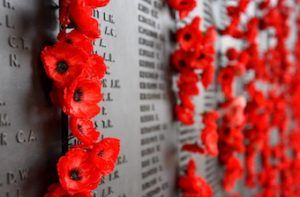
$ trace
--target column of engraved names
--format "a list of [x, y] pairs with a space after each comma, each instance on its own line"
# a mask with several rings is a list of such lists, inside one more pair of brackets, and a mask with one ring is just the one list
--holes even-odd
[[16, 9], [12, 1], [6, 0], [2, 0], [0, 6], [0, 39], [1, 44], [0, 48], [2, 57], [2, 62], [0, 70], [1, 85], [0, 92], [0, 152], [1, 164], [2, 164], [0, 172], [0, 194], [7, 197], [14, 196], [22, 196], [24, 193], [22, 186], [28, 178], [30, 170], [28, 166], [15, 164], [10, 165], [8, 162], [16, 162], [13, 158], [7, 157], [10, 152], [28, 147], [36, 145], [37, 139], [34, 129], [26, 128], [20, 128], [18, 120], [12, 118], [16, 115], [12, 109], [16, 109], [17, 107], [14, 102], [17, 99], [9, 99], [14, 96], [9, 88], [14, 86], [14, 84], [19, 82], [16, 78], [13, 83], [9, 77], [9, 76], [21, 73], [24, 65], [19, 62], [29, 62], [18, 55], [21, 54], [29, 54], [29, 41], [22, 36], [18, 35], [17, 34], [15, 19], [16, 21]]
[[167, 128], [167, 123], [160, 120], [159, 110], [157, 106], [159, 102], [165, 99], [165, 94], [166, 90], [164, 76], [165, 72], [163, 60], [166, 57], [161, 57], [162, 51], [162, 47], [164, 40], [160, 30], [160, 25], [159, 10], [162, 5], [162, 1], [156, 0], [140, 0], [138, 4], [138, 40], [139, 46], [138, 50], [139, 58], [139, 67], [140, 111], [140, 120], [141, 126], [140, 130], [141, 134], [141, 163], [142, 173], [141, 175], [142, 181], [141, 180], [142, 197], [158, 196], [165, 196], [165, 192], [169, 187], [168, 182], [163, 175], [164, 168], [162, 164], [162, 147], [165, 137], [164, 132]]
[[[101, 27], [102, 37], [99, 41], [95, 42], [95, 47], [100, 50], [95, 51], [102, 56], [107, 66], [107, 70], [105, 78], [102, 80], [103, 92], [103, 103], [101, 106], [101, 114], [99, 120], [95, 122], [98, 127], [99, 125], [101, 132], [102, 130], [105, 136], [110, 136], [111, 131], [115, 129], [115, 123], [113, 118], [116, 114], [112, 115], [109, 109], [116, 107], [114, 104], [114, 100], [119, 98], [114, 96], [120, 91], [121, 87], [121, 80], [116, 76], [116, 72], [111, 72], [111, 68], [116, 66], [118, 62], [117, 54], [112, 52], [112, 43], [119, 42], [116, 27], [117, 27], [116, 20], [113, 14], [109, 11], [101, 11], [97, 10], [94, 12], [94, 16], [101, 22]], [[95, 197], [99, 196], [104, 197], [110, 196], [117, 197], [127, 197], [128, 195], [122, 191], [117, 191], [116, 184], [113, 183], [120, 179], [121, 175], [120, 168], [121, 165], [127, 164], [127, 159], [121, 148], [121, 152], [118, 158], [117, 163], [116, 169], [109, 175], [103, 178], [100, 186], [100, 190], [96, 190]], [[122, 144], [122, 138], [121, 141]]]
[[[107, 68], [106, 77], [102, 80], [103, 94], [103, 101], [101, 105], [101, 113], [99, 117], [94, 123], [98, 126], [105, 136], [111, 136], [110, 134], [115, 128], [115, 123], [112, 115], [110, 111], [114, 106], [114, 100], [119, 98], [114, 96], [120, 91], [121, 87], [121, 83], [120, 79], [116, 76], [115, 72], [111, 72], [111, 68], [117, 65], [118, 62], [116, 54], [112, 52], [112, 43], [118, 41], [117, 39], [118, 37], [116, 27], [117, 27], [116, 20], [113, 14], [109, 11], [103, 11], [95, 10], [94, 17], [97, 18], [101, 25], [101, 30], [102, 38], [94, 43], [96, 50], [95, 52], [101, 55], [105, 61]], [[105, 197], [109, 196], [118, 197], [124, 197], [129, 196], [122, 191], [116, 191], [114, 182], [120, 179], [121, 175], [120, 166], [127, 163], [126, 155], [123, 153], [121, 148], [121, 152], [118, 158], [115, 170], [109, 175], [103, 178], [99, 189], [95, 193], [95, 197]]]

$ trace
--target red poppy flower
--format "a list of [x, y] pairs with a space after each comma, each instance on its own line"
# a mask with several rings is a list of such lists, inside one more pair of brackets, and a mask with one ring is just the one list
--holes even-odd
[[248, 64], [250, 58], [248, 52], [246, 51], [242, 51], [239, 55], [238, 59], [239, 63], [240, 63], [245, 66]]
[[255, 154], [251, 153], [249, 154], [247, 154], [245, 159], [246, 161], [246, 176], [245, 183], [248, 188], [254, 188], [256, 183], [255, 182], [255, 163], [254, 159]]
[[239, 53], [240, 54], [238, 50], [234, 48], [229, 48], [228, 50], [227, 48], [226, 55], [229, 60], [235, 60], [239, 57]]
[[198, 50], [190, 53], [189, 55], [188, 53], [188, 58], [190, 63], [189, 64], [191, 68], [196, 69], [201, 69], [205, 70], [208, 67], [212, 65], [214, 61], [214, 56], [213, 58], [214, 53], [214, 49], [210, 46], [206, 47], [204, 46], [200, 46]]
[[245, 64], [239, 63], [241, 62], [236, 62], [236, 63], [229, 66], [232, 66], [235, 74], [235, 76], [241, 76], [245, 74], [246, 70]]
[[85, 0], [87, 5], [88, 5], [94, 8], [101, 7], [103, 7], [107, 5], [110, 1], [111, 0]]
[[194, 51], [202, 40], [202, 33], [199, 29], [200, 25], [200, 19], [199, 17], [195, 17], [191, 23], [191, 24], [188, 25], [178, 30], [176, 34], [177, 41], [182, 49], [186, 51]]
[[214, 130], [210, 130], [209, 128], [205, 128], [202, 130], [201, 137], [202, 141], [205, 146], [205, 150], [206, 150], [208, 154], [214, 157], [218, 155], [219, 154], [218, 147], [218, 140], [219, 136], [217, 132]]
[[209, 155], [214, 157], [218, 155], [219, 154], [218, 147], [218, 142], [219, 136], [216, 129], [217, 126], [216, 125], [212, 127], [208, 126], [205, 126], [201, 133], [201, 139], [206, 151]]
[[180, 122], [186, 125], [190, 125], [194, 124], [194, 112], [191, 110], [183, 106], [179, 105], [178, 104], [175, 108], [175, 112], [177, 117]]
[[[265, 185], [263, 186], [268, 187], [274, 190], [276, 188], [277, 184], [278, 183], [276, 183], [279, 177], [278, 176], [278, 170], [273, 167], [270, 166], [272, 165], [268, 165], [267, 167], [266, 165], [259, 175], [258, 179], [261, 185]], [[275, 193], [272, 192], [270, 196], [276, 196]]]
[[283, 20], [281, 20], [280, 10], [279, 10], [274, 7], [275, 8], [270, 9], [265, 15], [262, 20], [264, 20], [264, 24], [268, 27], [273, 26], [273, 27], [277, 27], [280, 26], [279, 22]]
[[179, 186], [184, 192], [184, 194], [193, 194], [193, 196], [196, 195], [208, 197], [212, 197], [212, 190], [211, 188], [202, 177], [196, 175], [196, 164], [194, 160], [192, 159], [191, 159], [188, 164], [187, 169], [187, 174], [188, 175], [179, 177], [179, 181], [178, 182]]
[[98, 141], [98, 140], [100, 133], [95, 129], [92, 121], [88, 119], [80, 119], [72, 117], [70, 120], [70, 128], [72, 132], [72, 134], [80, 140], [83, 144], [90, 145]]
[[183, 145], [182, 150], [185, 151], [196, 154], [204, 154], [205, 152], [204, 148], [200, 146], [196, 143], [197, 144], [187, 144]]
[[233, 96], [232, 88], [234, 77], [234, 71], [233, 67], [229, 66], [226, 67], [221, 69], [218, 76], [218, 80], [222, 88], [223, 93], [226, 98], [232, 98]]
[[203, 122], [205, 126], [201, 133], [201, 137], [202, 143], [203, 143], [208, 154], [212, 156], [217, 156], [218, 154], [218, 140], [217, 125], [216, 121], [217, 121], [218, 114], [214, 111], [210, 112], [208, 112], [204, 114], [203, 118]]
[[240, 0], [239, 2], [239, 6], [238, 6], [240, 10], [240, 12], [245, 12], [245, 9], [246, 11], [248, 4], [249, 6], [250, 0]]
[[235, 18], [239, 18], [241, 14], [241, 13], [245, 11], [250, 1], [251, 0], [240, 0], [238, 5], [236, 6], [228, 6], [227, 8], [227, 12], [230, 17]]
[[82, 149], [78, 148], [73, 148], [68, 151], [66, 155], [60, 158], [57, 165], [57, 169], [61, 186], [70, 194], [74, 194], [82, 192], [88, 192], [95, 189], [98, 185], [101, 179], [101, 175], [96, 167], [89, 160], [89, 153], [88, 153]]
[[191, 70], [187, 69], [182, 69], [180, 73], [179, 79], [177, 83], [177, 85], [179, 89], [180, 93], [185, 94], [190, 96], [199, 94], [199, 89], [197, 86], [198, 79], [198, 75]]
[[197, 74], [192, 70], [188, 69], [182, 69], [180, 72], [178, 83], [197, 83], [199, 78]]
[[107, 175], [111, 173], [114, 170], [116, 163], [120, 150], [120, 141], [119, 139], [111, 138], [106, 138], [101, 141], [94, 145], [94, 146], [91, 152], [91, 162], [96, 166], [98, 170], [101, 175]]
[[267, 107], [268, 104], [266, 99], [265, 98], [265, 97], [262, 91], [257, 91], [253, 94], [252, 95], [252, 100], [256, 106], [263, 107]]
[[233, 150], [237, 152], [243, 153], [245, 149], [245, 146], [243, 142], [244, 138], [244, 136], [241, 130], [234, 128], [228, 128], [223, 131], [226, 132], [219, 135], [222, 137], [219, 137], [223, 139], [219, 140], [228, 147]]
[[192, 102], [191, 97], [185, 94], [179, 93], [179, 97], [181, 102], [181, 106], [182, 106], [192, 111], [196, 110], [195, 109], [194, 103]]
[[270, 0], [264, 0], [260, 3], [259, 4], [259, 9], [263, 10], [264, 9], [268, 8], [270, 5]]
[[88, 57], [86, 53], [80, 49], [71, 45], [60, 42], [50, 47], [45, 47], [41, 55], [42, 60], [47, 74], [50, 78], [54, 80], [55, 84], [60, 87], [68, 86], [74, 79], [80, 75], [84, 67], [84, 63], [86, 62]]
[[76, 30], [72, 30], [72, 31], [68, 33], [62, 32], [58, 35], [58, 40], [74, 46], [78, 47], [82, 49], [89, 54], [91, 54], [93, 50], [92, 40], [88, 37], [80, 32]]
[[229, 6], [226, 8], [228, 16], [232, 18], [236, 18], [240, 17], [240, 11], [238, 7], [236, 6]]
[[87, 78], [95, 79], [100, 80], [105, 76], [107, 68], [105, 63], [102, 57], [96, 54], [94, 54], [90, 56], [87, 62], [87, 64], [83, 72], [83, 76], [84, 76]]
[[198, 42], [197, 50], [192, 52], [191, 53], [190, 57], [191, 65], [192, 68], [201, 69], [205, 72], [206, 69], [212, 69], [215, 57], [215, 47], [214, 45], [216, 37], [216, 32], [214, 27], [209, 27], [205, 33], [203, 34], [202, 41], [200, 42]]
[[196, 83], [178, 83], [178, 88], [180, 89], [180, 93], [185, 94], [191, 96], [198, 95], [199, 93], [199, 88], [198, 88]]
[[204, 126], [208, 126], [211, 127], [216, 125], [216, 122], [219, 116], [218, 112], [213, 110], [212, 111], [206, 112], [203, 114], [203, 123], [206, 125]]
[[178, 71], [179, 71], [184, 68], [189, 68], [190, 66], [188, 53], [181, 49], [174, 51], [172, 55], [171, 56], [171, 65]]
[[48, 193], [43, 197], [92, 197], [92, 196], [91, 192], [85, 192], [77, 193], [72, 195], [65, 191], [60, 185], [56, 184], [53, 184], [49, 186], [48, 191]]
[[91, 80], [81, 77], [79, 77], [68, 87], [64, 89], [64, 103], [63, 110], [66, 114], [79, 118], [91, 118], [97, 115], [100, 111], [98, 104], [102, 99], [100, 82], [96, 80]]
[[225, 165], [225, 173], [223, 183], [224, 189], [229, 192], [230, 191], [232, 190], [237, 180], [241, 178], [243, 174], [243, 168], [240, 162], [236, 157], [232, 156], [227, 160], [227, 161]]
[[253, 18], [249, 20], [247, 24], [247, 31], [245, 31], [245, 36], [248, 42], [249, 43], [253, 43], [255, 42], [259, 32], [258, 33], [259, 22], [258, 18]]
[[210, 26], [210, 28], [209, 26], [204, 34], [204, 37], [203, 40], [204, 38], [203, 42], [204, 40], [205, 45], [209, 45], [214, 46], [217, 36], [217, 31], [215, 26]]
[[229, 35], [233, 37], [238, 39], [243, 37], [244, 33], [244, 32], [239, 29], [240, 19], [240, 17], [235, 17], [233, 18], [232, 18], [231, 22], [225, 29], [220, 32], [223, 35]]
[[202, 74], [201, 77], [201, 81], [205, 89], [206, 87], [206, 90], [209, 86], [210, 85], [212, 84], [214, 77], [215, 69], [213, 65], [210, 65], [208, 66], [204, 69]]
[[290, 147], [300, 153], [300, 130], [298, 131], [294, 131], [290, 134], [289, 135], [289, 141]]
[[76, 29], [87, 36], [91, 38], [96, 38], [100, 37], [100, 33], [98, 21], [96, 19], [92, 18], [92, 11], [93, 13], [92, 7], [91, 7], [87, 5], [86, 4], [85, 0], [72, 0], [69, 7], [69, 11], [70, 19], [75, 28]]
[[186, 17], [196, 6], [197, 5], [196, 0], [168, 0], [168, 2], [169, 6], [178, 11], [179, 11], [180, 18], [182, 19]]
[[58, 184], [53, 184], [49, 186], [48, 191], [48, 193], [43, 197], [56, 197], [69, 196], [67, 192]]

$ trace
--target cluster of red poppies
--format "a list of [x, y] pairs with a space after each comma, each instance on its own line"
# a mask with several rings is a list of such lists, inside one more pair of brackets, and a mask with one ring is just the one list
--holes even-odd
[[[211, 83], [213, 79], [214, 73], [214, 69], [213, 65], [215, 52], [214, 47], [215, 33], [215, 29], [212, 27], [207, 30], [205, 34], [199, 29], [200, 23], [200, 17], [195, 17], [191, 23], [182, 28], [177, 31], [176, 36], [179, 47], [171, 56], [171, 62], [173, 67], [179, 74], [177, 83], [179, 98], [181, 103], [176, 106], [175, 109], [176, 114], [179, 121], [186, 125], [190, 125], [194, 124], [194, 117], [195, 107], [192, 101], [193, 96], [199, 95], [199, 89], [197, 83], [201, 80], [206, 89]], [[197, 74], [201, 72], [201, 78]]]
[[[220, 163], [224, 165], [224, 175], [223, 184], [225, 191], [229, 192], [233, 190], [236, 182], [243, 177], [243, 167], [242, 162], [239, 158], [239, 155], [244, 154], [245, 150], [244, 138], [245, 138], [243, 130], [244, 130], [246, 122], [245, 110], [246, 106], [246, 101], [244, 97], [239, 97], [235, 96], [232, 89], [235, 78], [244, 75], [247, 68], [253, 58], [249, 59], [250, 55], [248, 50], [242, 50], [240, 51], [234, 48], [230, 48], [226, 51], [226, 55], [228, 62], [226, 67], [221, 68], [218, 77], [218, 81], [223, 91], [225, 100], [220, 107], [223, 111], [222, 121], [219, 130], [219, 142], [220, 156], [219, 154]], [[246, 10], [250, 1], [246, 0], [240, 0], [236, 6], [227, 6], [227, 12], [230, 19], [230, 23], [224, 30], [220, 31], [223, 36], [230, 36], [237, 39], [244, 39], [251, 43], [255, 42], [258, 32], [256, 28], [257, 20], [255, 19], [251, 19], [246, 23], [246, 28], [242, 29], [240, 25], [242, 16]], [[249, 50], [256, 50], [256, 47], [252, 48], [253, 46], [249, 43]], [[252, 167], [254, 166], [248, 165], [245, 167]]]
[[[300, 185], [299, 163], [300, 147], [296, 142], [299, 138], [299, 113], [300, 95], [298, 91], [300, 87], [299, 73], [300, 65], [299, 53], [300, 35], [299, 30], [293, 52], [286, 44], [291, 34], [290, 21], [295, 10], [284, 0], [279, 0], [273, 4], [268, 0], [261, 1], [257, 6], [258, 15], [247, 20], [246, 24], [241, 24], [241, 16], [251, 1], [241, 0], [236, 7], [228, 6], [227, 11], [231, 19], [229, 26], [222, 31], [222, 35], [244, 40], [244, 48], [240, 53], [233, 49], [229, 49], [226, 54], [229, 61], [236, 60], [244, 66], [235, 67], [240, 71], [254, 73], [253, 78], [249, 80], [245, 87], [248, 100], [240, 103], [238, 109], [233, 109], [229, 116], [223, 113], [219, 134], [219, 156], [221, 163], [225, 165], [224, 185], [225, 191], [232, 191], [235, 182], [244, 175], [244, 170], [246, 175], [245, 184], [250, 188], [259, 189], [255, 197], [270, 196], [298, 196]], [[232, 84], [235, 76], [235, 70], [226, 66], [227, 71], [220, 70], [219, 81], [226, 100], [223, 104], [223, 110], [228, 110], [232, 104], [228, 104], [237, 99], [232, 92]], [[269, 40], [267, 49], [261, 50], [258, 41], [260, 33], [267, 34]], [[244, 153], [245, 171], [242, 164], [242, 160], [231, 156], [237, 153]], [[239, 131], [229, 129], [234, 123], [236, 127], [240, 123]], [[228, 147], [234, 148], [234, 152], [230, 155], [227, 151]], [[238, 117], [231, 113], [238, 114], [237, 111], [241, 111]], [[276, 134], [278, 141], [273, 143]], [[299, 29], [299, 20], [297, 25]], [[294, 62], [291, 57], [294, 57]]]
[[[279, 192], [282, 196], [298, 196], [299, 190], [299, 176], [297, 176], [297, 154], [299, 154], [298, 149], [294, 149], [293, 144], [289, 139], [292, 136], [297, 135], [296, 131], [299, 127], [296, 117], [291, 117], [289, 111], [293, 110], [294, 106], [290, 104], [290, 88], [295, 85], [299, 87], [299, 82], [293, 82], [292, 79], [297, 76], [298, 63], [291, 61], [291, 56], [296, 57], [287, 45], [287, 41], [291, 33], [290, 20], [293, 13], [293, 8], [288, 6], [287, 2], [283, 0], [279, 0], [276, 5], [271, 5], [270, 1], [265, 1], [259, 7], [263, 17], [259, 18], [261, 26], [259, 26], [262, 31], [268, 31], [273, 30], [274, 34], [272, 39], [276, 40], [276, 44], [270, 47], [265, 53], [263, 57], [264, 66], [265, 70], [259, 71], [266, 76], [260, 79], [269, 84], [270, 87], [268, 92], [264, 94], [264, 97], [257, 94], [251, 96], [253, 101], [255, 99], [259, 106], [260, 112], [255, 112], [261, 116], [267, 116], [264, 121], [260, 120], [256, 120], [256, 128], [261, 121], [260, 127], [265, 127], [264, 136], [261, 137], [262, 141], [262, 170], [259, 171], [256, 179], [262, 190], [257, 196], [274, 195]], [[275, 144], [269, 142], [275, 132], [280, 140]], [[292, 150], [294, 155], [287, 153]], [[299, 35], [297, 39], [299, 40]]]
[[[176, 38], [180, 48], [173, 52], [171, 59], [172, 66], [177, 73], [178, 71], [178, 79], [177, 83], [179, 99], [180, 103], [176, 105], [175, 110], [178, 120], [185, 125], [190, 125], [194, 124], [195, 106], [192, 100], [194, 96], [199, 95], [199, 90], [197, 83], [201, 81], [204, 87], [207, 88], [212, 83], [214, 76], [214, 65], [213, 67], [215, 52], [214, 47], [216, 32], [214, 27], [208, 28], [205, 33], [201, 31], [200, 26], [201, 19], [199, 17], [195, 17], [191, 23], [180, 29], [176, 32]], [[214, 156], [218, 154], [217, 144], [218, 140], [217, 127], [216, 121], [218, 117], [217, 111], [205, 112], [203, 118], [204, 127], [198, 139], [203, 141], [203, 146], [197, 143], [193, 144], [187, 144], [183, 145], [182, 150], [198, 154], [208, 154]], [[196, 175], [196, 166], [195, 162], [192, 158], [188, 163], [187, 175], [179, 176], [179, 186], [183, 192], [183, 196], [205, 196], [209, 197], [213, 195], [211, 188], [202, 177]], [[179, 12], [180, 20], [187, 16], [196, 6], [196, 0], [169, 0], [169, 6]]]
[[241, 51], [241, 52], [234, 48], [229, 48], [226, 52], [226, 57], [228, 60], [228, 64], [224, 67], [219, 70], [218, 81], [221, 87], [224, 94], [225, 99], [231, 99], [234, 97], [233, 94], [233, 84], [235, 77], [239, 77], [244, 75], [246, 70], [246, 64], [248, 63], [249, 59], [248, 53], [244, 51]]
[[[298, 142], [300, 137], [299, 125], [300, 121], [300, 115], [299, 111], [300, 105], [300, 30], [297, 29], [297, 39], [293, 50], [286, 45], [291, 34], [290, 21], [297, 10], [291, 7], [286, 0], [279, 0], [273, 3], [269, 0], [263, 0], [259, 3], [246, 0], [239, 0], [236, 5], [226, 7], [230, 22], [226, 28], [219, 31], [222, 36], [230, 36], [244, 42], [242, 49], [229, 48], [226, 52], [226, 66], [220, 69], [218, 80], [224, 95], [224, 101], [220, 106], [220, 126], [216, 127], [216, 116], [210, 113], [202, 117], [205, 127], [200, 135], [204, 146], [196, 144], [187, 144], [183, 146], [183, 150], [200, 154], [207, 153], [213, 156], [219, 155], [220, 163], [224, 165], [224, 175], [223, 184], [225, 191], [230, 192], [234, 196], [239, 196], [238, 192], [233, 194], [235, 183], [245, 175], [245, 183], [247, 187], [259, 189], [255, 196], [275, 196], [279, 194], [283, 196], [297, 196], [300, 189], [300, 146]], [[202, 70], [202, 82], [205, 86], [203, 75], [207, 69], [210, 73], [207, 85], [213, 76], [213, 67], [207, 66], [212, 64], [214, 52], [211, 43], [202, 49], [207, 55], [194, 55], [198, 50], [197, 43], [203, 46], [203, 39], [199, 39], [199, 19], [195, 18], [191, 24], [178, 31], [177, 38], [180, 48], [172, 54], [172, 64], [179, 73], [179, 80], [178, 84], [180, 103], [176, 108], [177, 117], [182, 122], [188, 125], [193, 124], [194, 105], [191, 98], [199, 92], [196, 85], [198, 70]], [[180, 178], [180, 186], [187, 196], [198, 194], [205, 196], [211, 195], [204, 180], [199, 177], [195, 178], [195, 162], [191, 160], [188, 166], [188, 175]], [[180, 12], [180, 17], [184, 18], [195, 5], [195, 1], [170, 0], [169, 5]], [[236, 78], [242, 76], [247, 72], [253, 73], [244, 88], [247, 97], [235, 95], [233, 91], [233, 85]], [[261, 49], [258, 41], [261, 33], [268, 35], [267, 49]], [[258, 15], [249, 18], [246, 12], [250, 3], [254, 5]], [[274, 144], [270, 142], [276, 134], [279, 141]], [[196, 62], [195, 57], [210, 57]], [[300, 17], [298, 16], [296, 23], [299, 29], [300, 23]], [[204, 188], [201, 190], [195, 186], [196, 182]], [[244, 15], [248, 17], [246, 21], [242, 19]], [[208, 40], [213, 43], [213, 35]], [[298, 5], [300, 1], [296, 1], [294, 5]], [[216, 148], [216, 141], [218, 141], [218, 148]]]
[[41, 55], [46, 73], [53, 82], [53, 87], [50, 96], [54, 104], [58, 105], [69, 118], [70, 129], [73, 135], [79, 140], [80, 144], [73, 147], [63, 156], [58, 161], [57, 168], [60, 184], [54, 184], [49, 187], [49, 191], [45, 196], [49, 197], [68, 196], [92, 196], [92, 191], [100, 184], [102, 177], [109, 174], [114, 170], [120, 147], [120, 143], [118, 139], [110, 138], [99, 139], [100, 133], [95, 127], [92, 118], [99, 114], [100, 110], [98, 103], [102, 100], [101, 85], [101, 81], [106, 72], [106, 66], [102, 57], [93, 53], [93, 42], [96, 38], [100, 37], [100, 33], [98, 21], [91, 16], [94, 8], [106, 6], [110, 0], [61, 0], [59, 17], [60, 23], [60, 32], [58, 36], [58, 41], [55, 45], [44, 48]]
[[231, 191], [234, 187], [236, 181], [242, 178], [242, 165], [238, 155], [244, 152], [244, 141], [243, 130], [245, 122], [245, 116], [244, 112], [246, 105], [246, 101], [244, 97], [234, 97], [227, 100], [221, 105], [222, 112], [223, 112], [220, 125], [218, 129], [219, 137], [219, 159], [221, 164], [224, 165], [225, 172], [224, 173], [223, 186], [226, 191]]
[[268, 139], [267, 130], [268, 132], [268, 120], [270, 113], [266, 109], [268, 103], [262, 91], [257, 89], [255, 85], [254, 81], [250, 81], [247, 85], [246, 89], [249, 98], [247, 104], [245, 111], [247, 123], [247, 128], [244, 129], [245, 139], [249, 142], [245, 146], [245, 156], [246, 178], [246, 185], [251, 188], [255, 187], [255, 177], [257, 173], [256, 168], [256, 159], [263, 147], [264, 142]]

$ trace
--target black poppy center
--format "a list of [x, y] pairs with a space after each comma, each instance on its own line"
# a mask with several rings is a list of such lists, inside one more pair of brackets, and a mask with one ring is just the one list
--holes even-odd
[[77, 127], [77, 129], [80, 131], [78, 132], [82, 132], [82, 125], [78, 124]]
[[76, 102], [80, 102], [82, 99], [83, 93], [81, 89], [76, 89], [73, 96], [73, 100]]
[[70, 22], [67, 27], [68, 28], [75, 28], [76, 26], [76, 25], [72, 18], [70, 18]]
[[223, 76], [223, 80], [225, 80], [225, 81], [230, 79], [230, 76], [226, 74], [224, 75]]
[[68, 62], [63, 61], [59, 61], [56, 66], [56, 71], [61, 74], [62, 74], [66, 73], [69, 67], [67, 63]]
[[206, 56], [202, 53], [198, 56], [198, 60], [204, 59], [205, 57]]
[[72, 44], [73, 43], [72, 39], [69, 39], [69, 38], [65, 40], [67, 42], [65, 43]]
[[189, 4], [188, 3], [188, 2], [184, 0], [180, 2], [180, 5], [184, 6]]
[[102, 157], [104, 154], [104, 150], [103, 149], [99, 151], [97, 155], [100, 157]]
[[186, 66], [186, 62], [184, 60], [180, 60], [179, 63], [180, 66], [182, 67]]
[[75, 169], [72, 169], [69, 174], [70, 178], [75, 181], [79, 181], [83, 178], [80, 176], [80, 174], [79, 170]]
[[192, 38], [191, 34], [188, 33], [184, 35], [184, 39], [187, 41], [188, 41]]

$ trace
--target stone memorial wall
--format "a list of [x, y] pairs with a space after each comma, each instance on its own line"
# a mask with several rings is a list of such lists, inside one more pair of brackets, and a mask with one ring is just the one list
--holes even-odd
[[[194, 126], [185, 126], [176, 121], [173, 113], [174, 95], [173, 75], [170, 68], [169, 57], [175, 45], [173, 32], [184, 24], [176, 19], [175, 15], [166, 4], [164, 0], [111, 0], [110, 4], [103, 9], [94, 11], [94, 17], [101, 22], [102, 38], [94, 41], [94, 52], [103, 56], [108, 67], [103, 83], [104, 100], [100, 115], [93, 121], [104, 137], [111, 136], [121, 138], [121, 150], [115, 171], [103, 179], [101, 184], [95, 192], [95, 197], [173, 197], [177, 195], [176, 186], [176, 174], [183, 171], [191, 154], [180, 152], [181, 145], [195, 140], [203, 126], [199, 115]], [[55, 177], [55, 166], [58, 156], [64, 153], [66, 149], [77, 142], [67, 129], [68, 121], [51, 103], [48, 95], [51, 83], [46, 77], [39, 59], [39, 54], [43, 46], [53, 44], [58, 29], [57, 18], [57, 2], [42, 0], [0, 0], [0, 7], [0, 179], [0, 197], [40, 197]], [[193, 12], [191, 16], [199, 15], [203, 20], [201, 25], [204, 29], [213, 24], [220, 26], [226, 23], [224, 1], [210, 0], [199, 1], [198, 7]], [[206, 178], [213, 188], [216, 196], [222, 196], [218, 164], [217, 159], [198, 155], [196, 159], [200, 175]], [[217, 107], [218, 86], [212, 85], [207, 91], [198, 83], [202, 93], [195, 100], [198, 114]], [[231, 41], [218, 40], [216, 48], [220, 51], [224, 48], [223, 44]], [[221, 57], [216, 57], [216, 70], [220, 64]]]

